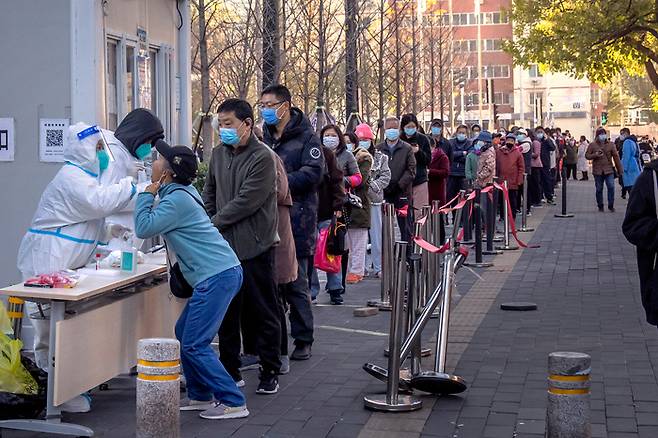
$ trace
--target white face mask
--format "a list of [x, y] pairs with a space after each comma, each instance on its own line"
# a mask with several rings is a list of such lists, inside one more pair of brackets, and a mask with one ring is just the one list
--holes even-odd
[[324, 137], [323, 138], [323, 145], [330, 149], [334, 149], [339, 145], [339, 141], [338, 137], [334, 136], [326, 136]]

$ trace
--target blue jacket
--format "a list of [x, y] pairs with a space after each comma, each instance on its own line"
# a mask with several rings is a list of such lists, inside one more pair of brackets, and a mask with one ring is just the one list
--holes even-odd
[[[199, 194], [195, 187], [172, 183], [162, 186], [159, 190], [160, 202], [154, 209], [153, 205], [155, 196], [147, 192], [140, 193], [137, 198], [135, 213], [135, 230], [137, 237], [145, 239], [161, 234], [167, 243], [169, 249], [174, 251], [183, 275], [190, 285], [194, 286], [211, 277], [233, 267], [241, 265], [238, 258], [227, 242], [211, 222], [204, 208]], [[200, 206], [195, 199], [202, 204]]]
[[293, 235], [296, 247], [296, 252], [299, 257], [309, 257], [314, 255], [317, 232], [318, 188], [323, 176], [324, 165], [324, 157], [321, 150], [321, 143], [310, 122], [300, 109], [292, 108], [291, 113], [291, 118], [279, 139], [274, 138], [274, 126], [263, 125], [264, 142], [270, 146], [282, 160], [286, 170], [293, 203], [291, 210], [291, 220]]
[[455, 176], [464, 177], [465, 175], [466, 154], [463, 152], [470, 152], [473, 148], [471, 140], [467, 138], [464, 142], [460, 142], [455, 138], [450, 139], [450, 144], [452, 148], [452, 158], [451, 163], [450, 176]]
[[624, 187], [632, 187], [642, 170], [640, 163], [640, 152], [635, 136], [632, 135], [626, 138], [622, 146], [621, 160], [623, 171], [623, 183]]

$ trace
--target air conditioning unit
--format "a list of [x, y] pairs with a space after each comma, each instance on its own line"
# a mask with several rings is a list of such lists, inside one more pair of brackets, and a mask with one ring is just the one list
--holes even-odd
[[541, 82], [541, 80], [539, 79], [531, 79], [531, 84], [534, 86], [538, 86]]

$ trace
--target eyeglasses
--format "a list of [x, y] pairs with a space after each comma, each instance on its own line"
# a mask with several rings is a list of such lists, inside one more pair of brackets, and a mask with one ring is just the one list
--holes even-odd
[[278, 102], [261, 102], [257, 103], [256, 107], [259, 109], [270, 108], [274, 108], [281, 105], [287, 101], [280, 101]]

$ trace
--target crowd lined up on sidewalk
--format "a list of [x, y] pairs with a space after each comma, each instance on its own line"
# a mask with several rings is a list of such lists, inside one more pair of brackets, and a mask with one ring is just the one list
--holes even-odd
[[[598, 128], [593, 142], [553, 127], [514, 127], [490, 132], [477, 125], [459, 125], [452, 137], [441, 119], [431, 120], [428, 133], [413, 113], [383, 119], [381, 143], [368, 123], [361, 123], [350, 133], [331, 123], [317, 133], [307, 117], [293, 105], [291, 93], [283, 84], [264, 88], [257, 107], [263, 126], [257, 126], [253, 107], [242, 99], [227, 99], [218, 106], [216, 124], [222, 143], [214, 147], [201, 194], [191, 185], [198, 172], [198, 158], [188, 147], [167, 145], [158, 119], [143, 108], [129, 114], [114, 133], [104, 133], [111, 141], [99, 141], [87, 126], [71, 126], [67, 163], [45, 192], [32, 225], [21, 246], [19, 266], [25, 278], [47, 267], [49, 272], [80, 267], [88, 261], [78, 241], [91, 233], [90, 241], [101, 241], [104, 218], [124, 211], [135, 195], [134, 230], [138, 238], [163, 237], [171, 254], [172, 278], [194, 289], [176, 326], [187, 390], [180, 410], [201, 412], [203, 419], [239, 418], [249, 416], [241, 371], [252, 366], [260, 367], [258, 394], [276, 394], [279, 388], [278, 375], [290, 373], [289, 359], [300, 361], [311, 359], [314, 339], [313, 303], [322, 299], [317, 269], [318, 235], [343, 231], [346, 237], [339, 270], [327, 273], [325, 290], [332, 305], [341, 305], [350, 285], [358, 284], [367, 276], [379, 278], [382, 270], [382, 204], [394, 204], [401, 240], [412, 241], [413, 223], [421, 208], [437, 201], [442, 205], [454, 202], [461, 191], [487, 187], [497, 180], [508, 187], [513, 218], [527, 204], [527, 212], [555, 202], [555, 189], [562, 178], [588, 180], [591, 173], [596, 183], [595, 201], [599, 211], [615, 211], [614, 182], [618, 176], [624, 198], [641, 174], [646, 155], [628, 129], [622, 129], [615, 145], [604, 128]], [[153, 146], [160, 156], [153, 164], [150, 181], [135, 185], [130, 178], [136, 163], [150, 155]], [[91, 187], [85, 196], [75, 197], [77, 215], [74, 219], [62, 209], [71, 206], [63, 200], [79, 187]], [[64, 228], [75, 240], [43, 231], [50, 225], [66, 227], [70, 221], [80, 229]], [[641, 233], [657, 231], [655, 221], [630, 233], [638, 243]], [[43, 254], [46, 248], [60, 256], [41, 265], [35, 254]], [[107, 237], [118, 237], [127, 227], [111, 223]], [[42, 351], [48, 333], [38, 333], [36, 351]], [[631, 193], [631, 205], [644, 210], [635, 191]], [[295, 349], [288, 353], [288, 319]], [[98, 174], [107, 176], [103, 186], [89, 179]], [[216, 334], [219, 338], [219, 357], [210, 345]], [[527, 200], [522, 200], [524, 180], [527, 184]], [[603, 198], [603, 185], [607, 187], [607, 204]], [[89, 410], [88, 402], [78, 410]]]

